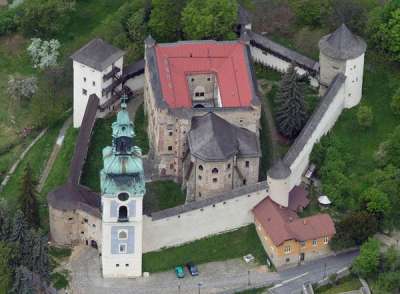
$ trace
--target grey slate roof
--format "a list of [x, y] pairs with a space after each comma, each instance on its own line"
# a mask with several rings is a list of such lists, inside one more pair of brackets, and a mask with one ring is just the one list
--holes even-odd
[[259, 140], [256, 134], [246, 129], [238, 127], [228, 122], [212, 112], [199, 117], [193, 117], [191, 129], [188, 135], [189, 148], [192, 155], [206, 161], [222, 161], [236, 154], [243, 157], [256, 157], [260, 156]]
[[95, 69], [99, 71], [103, 71], [105, 69], [124, 55], [124, 51], [117, 48], [99, 38], [96, 38], [91, 41], [73, 54], [71, 56], [72, 59]]
[[356, 58], [365, 52], [367, 46], [364, 40], [360, 37], [355, 35], [349, 30], [345, 24], [342, 24], [336, 31], [321, 38], [319, 43], [319, 47], [322, 53], [332, 58], [339, 59], [343, 60]]
[[284, 179], [288, 177], [291, 173], [291, 171], [288, 165], [286, 165], [280, 158], [279, 160], [275, 162], [271, 168], [267, 171], [268, 176], [274, 179]]
[[215, 204], [221, 203], [228, 200], [248, 194], [269, 189], [266, 181], [244, 186], [221, 194], [216, 196], [199, 201], [190, 202], [186, 204], [167, 209], [157, 212], [151, 213], [152, 220], [157, 220], [178, 215], [184, 213], [198, 209]]
[[266, 37], [249, 30], [245, 30], [251, 40], [251, 44], [279, 55], [289, 61], [294, 61], [298, 65], [308, 70], [317, 71], [319, 70], [319, 63], [316, 61], [297, 52], [283, 46], [273, 41]]
[[88, 188], [84, 186], [68, 182], [64, 185], [59, 187], [52, 191], [48, 195], [48, 204], [53, 208], [64, 211], [69, 210], [73, 210], [80, 209], [94, 216], [101, 217], [100, 208], [101, 204], [101, 200], [99, 195]]
[[92, 131], [96, 118], [97, 109], [99, 104], [99, 99], [95, 94], [91, 94], [89, 98], [84, 115], [77, 140], [72, 160], [70, 165], [68, 181], [75, 184], [79, 184], [80, 177], [82, 173], [83, 168], [86, 158], [90, 141]]
[[283, 160], [286, 165], [289, 166], [294, 162], [298, 155], [303, 149], [305, 145], [306, 145], [312, 134], [319, 124], [321, 120], [329, 108], [329, 107], [337, 93], [344, 83], [346, 78], [342, 73], [338, 73], [325, 94], [322, 98], [318, 106], [311, 116], [294, 142], [286, 154]]

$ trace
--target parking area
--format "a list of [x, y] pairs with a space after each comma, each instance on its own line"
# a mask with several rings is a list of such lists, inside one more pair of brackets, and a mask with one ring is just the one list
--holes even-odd
[[97, 250], [81, 246], [75, 248], [68, 266], [72, 272], [70, 285], [72, 293], [81, 294], [126, 293], [150, 293], [154, 294], [163, 293], [199, 293], [199, 288], [201, 293], [217, 293], [245, 286], [249, 283], [258, 284], [262, 282], [272, 282], [277, 281], [279, 277], [277, 273], [272, 273], [267, 271], [265, 266], [260, 266], [253, 263], [246, 264], [242, 259], [236, 259], [219, 262], [214, 262], [198, 265], [199, 275], [195, 277], [190, 276], [190, 275], [185, 267], [185, 278], [179, 280], [176, 276], [173, 268], [167, 272], [151, 274], [147, 277], [132, 279], [103, 279], [101, 275], [100, 266], [100, 260]]

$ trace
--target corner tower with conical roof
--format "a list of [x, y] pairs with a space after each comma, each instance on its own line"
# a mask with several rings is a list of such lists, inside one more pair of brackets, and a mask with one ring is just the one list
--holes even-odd
[[121, 109], [117, 115], [117, 119], [112, 125], [112, 145], [103, 149], [103, 168], [100, 174], [101, 182], [102, 226], [102, 269], [103, 277], [134, 277], [141, 276], [142, 272], [142, 206], [145, 187], [144, 174], [140, 148], [134, 145], [134, 131], [133, 124], [129, 117], [126, 104], [126, 97], [121, 97]]
[[345, 89], [345, 93], [344, 108], [350, 108], [355, 106], [360, 102], [362, 95], [363, 72], [364, 64], [364, 57], [366, 49], [366, 42], [360, 37], [355, 35], [349, 30], [345, 24], [342, 24], [336, 31], [321, 38], [319, 43], [320, 53], [320, 57], [319, 61], [320, 65], [320, 94], [323, 95], [338, 73], [342, 73], [346, 76]]

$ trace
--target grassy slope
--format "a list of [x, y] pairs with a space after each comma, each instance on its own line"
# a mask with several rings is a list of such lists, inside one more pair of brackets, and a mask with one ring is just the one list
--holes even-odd
[[103, 168], [102, 153], [103, 148], [107, 146], [111, 146], [112, 142], [112, 131], [111, 127], [112, 123], [115, 119], [115, 116], [113, 116], [105, 119], [97, 119], [95, 125], [90, 143], [88, 155], [83, 171], [81, 182], [82, 184], [87, 186], [95, 191], [100, 191], [100, 170]]
[[156, 181], [154, 182], [146, 183], [146, 193], [144, 199], [144, 212], [153, 212], [170, 208], [180, 205], [185, 203], [185, 194], [181, 189], [180, 185], [172, 181]]
[[341, 293], [360, 289], [362, 285], [358, 278], [354, 276], [348, 276], [338, 281], [338, 284], [333, 286], [330, 285], [319, 288], [315, 290], [315, 294], [337, 294]]
[[147, 253], [143, 255], [143, 271], [155, 272], [167, 270], [171, 270], [178, 265], [183, 265], [187, 262], [191, 261], [198, 264], [214, 261], [220, 261], [234, 258], [238, 258], [250, 253], [254, 255], [259, 263], [265, 263], [265, 252], [255, 230], [255, 226], [251, 225], [234, 231], [213, 236], [199, 240], [177, 247], [167, 249], [160, 251]]

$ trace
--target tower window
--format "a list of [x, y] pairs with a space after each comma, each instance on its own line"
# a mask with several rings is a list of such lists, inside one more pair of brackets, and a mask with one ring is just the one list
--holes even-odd
[[92, 85], [95, 86], [96, 85], [95, 81], [92, 81]]
[[127, 246], [124, 242], [124, 244], [120, 244], [119, 247], [119, 252], [122, 253], [126, 253], [127, 251]]
[[85, 78], [84, 76], [83, 81], [86, 82], [86, 77]]
[[83, 95], [87, 95], [87, 90], [86, 89], [82, 89], [82, 93]]
[[218, 174], [218, 169], [217, 168], [213, 168], [212, 171], [213, 174]]
[[250, 162], [248, 161], [245, 162], [245, 167], [248, 168], [250, 164]]
[[171, 151], [172, 151], [172, 146], [168, 146], [168, 150]]
[[218, 181], [218, 179], [217, 178], [213, 178], [213, 183], [217, 183]]
[[119, 207], [118, 220], [120, 222], [127, 222], [128, 220], [128, 211], [126, 206], [121, 206]]
[[198, 165], [200, 166], [198, 167], [201, 172], [203, 170], [203, 166], [202, 165]]
[[128, 234], [126, 230], [120, 230], [118, 233], [118, 239], [121, 240], [126, 240], [128, 238]]
[[116, 267], [119, 267], [119, 264], [116, 264]]

